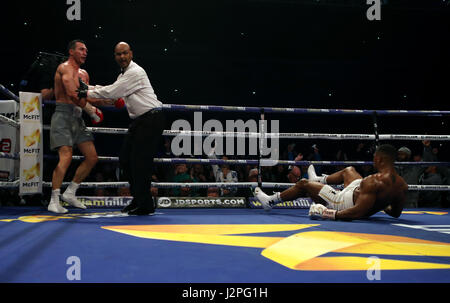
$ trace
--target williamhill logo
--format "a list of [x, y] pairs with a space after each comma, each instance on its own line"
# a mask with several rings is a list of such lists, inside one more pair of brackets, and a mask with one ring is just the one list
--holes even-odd
[[[309, 208], [311, 205], [311, 199], [309, 198], [298, 198], [298, 199], [291, 201], [287, 201], [277, 204], [273, 206], [274, 209], [279, 208], [301, 208], [301, 209], [305, 208]], [[249, 204], [251, 208], [262, 208], [262, 203], [261, 205], [260, 201], [253, 197], [249, 197]]]

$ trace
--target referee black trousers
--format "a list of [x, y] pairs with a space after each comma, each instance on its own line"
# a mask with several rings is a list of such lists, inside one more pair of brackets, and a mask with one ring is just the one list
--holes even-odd
[[161, 110], [156, 111], [150, 111], [134, 119], [130, 125], [123, 144], [119, 158], [121, 173], [122, 177], [129, 182], [131, 195], [133, 196], [134, 201], [140, 209], [154, 211], [154, 206], [150, 190], [151, 186], [152, 174], [154, 174], [154, 164], [153, 159], [158, 151], [162, 135], [165, 125], [165, 117]]

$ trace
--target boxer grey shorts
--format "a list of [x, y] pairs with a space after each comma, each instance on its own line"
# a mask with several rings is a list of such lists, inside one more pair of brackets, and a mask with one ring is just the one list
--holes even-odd
[[51, 150], [55, 150], [62, 146], [73, 146], [88, 141], [93, 141], [94, 139], [92, 133], [86, 129], [86, 126], [82, 117], [82, 111], [80, 107], [71, 104], [59, 103], [57, 101], [55, 111], [52, 115], [50, 133], [50, 146]]

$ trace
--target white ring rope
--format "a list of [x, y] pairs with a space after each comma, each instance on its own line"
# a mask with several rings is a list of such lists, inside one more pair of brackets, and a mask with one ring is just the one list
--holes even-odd
[[19, 123], [14, 120], [7, 117], [3, 115], [0, 115], [0, 122], [1, 122], [14, 127], [16, 128], [20, 128], [20, 123]]
[[[376, 135], [368, 134], [342, 134], [320, 133], [266, 133], [244, 132], [227, 132], [205, 131], [192, 131], [170, 130], [163, 130], [163, 136], [184, 136], [188, 137], [193, 136], [200, 136], [204, 137], [208, 136], [215, 137], [225, 137], [248, 138], [267, 138], [296, 139], [316, 139], [339, 140], [374, 140]], [[407, 134], [379, 134], [379, 140], [404, 140], [421, 141], [425, 140], [436, 141], [450, 141], [450, 135], [429, 135]], [[94, 127], [87, 127], [87, 129], [93, 133], [110, 134], [125, 134], [128, 132], [128, 128], [116, 128]], [[48, 130], [50, 129], [50, 125], [45, 125], [43, 129]]]
[[14, 180], [16, 181], [8, 182], [0, 182], [0, 188], [9, 189], [13, 189], [18, 188], [20, 184], [20, 180]]
[[[163, 135], [166, 136], [179, 136], [183, 137], [198, 136], [225, 137], [250, 138], [272, 138], [295, 139], [310, 139], [347, 140], [374, 140], [376, 135], [368, 134], [342, 134], [320, 133], [267, 133], [245, 132], [229, 132], [207, 131], [192, 131], [170, 130], [164, 130]], [[450, 135], [427, 135], [393, 134], [379, 134], [379, 140], [427, 140], [446, 141], [450, 141]]]
[[[282, 133], [228, 132], [194, 131], [184, 131], [164, 130], [163, 136], [203, 136], [261, 138], [309, 139], [350, 140], [372, 140], [376, 139], [383, 140], [404, 140], [421, 141], [425, 140], [436, 141], [450, 141], [450, 135], [420, 135], [398, 134], [381, 134], [377, 136], [372, 134], [337, 134], [315, 133]], [[269, 108], [199, 105], [175, 105], [165, 104], [162, 109], [173, 111], [191, 111], [195, 110], [208, 111], [218, 111], [261, 112], [262, 110], [266, 113], [321, 114], [344, 114], [371, 115], [375, 113], [379, 115], [405, 115], [438, 116], [449, 115], [450, 111], [434, 111], [420, 110], [416, 111], [380, 110], [357, 110], [286, 108]], [[258, 186], [257, 182], [214, 183], [184, 183], [156, 182], [151, 185], [158, 188], [192, 187], [205, 188], [212, 187], [227, 188], [225, 187], [252, 188]], [[129, 187], [128, 182], [83, 182], [79, 187], [86, 188], [94, 188]], [[450, 191], [450, 185], [408, 185], [408, 190], [417, 191], [433, 190], [438, 191]], [[113, 134], [127, 134], [128, 128], [87, 127], [88, 130], [94, 133]], [[336, 165], [337, 161], [286, 161], [280, 160], [277, 164], [290, 165], [307, 165], [306, 163], [318, 165]], [[200, 163], [214, 163], [213, 159], [169, 159], [154, 159], [158, 163], [169, 163], [175, 160], [191, 163], [196, 160]], [[287, 188], [293, 186], [293, 183], [278, 183], [262, 182], [260, 186], [271, 188]], [[0, 122], [7, 124], [16, 128], [21, 124], [0, 114]], [[19, 180], [11, 182], [0, 182], [0, 188], [19, 188]], [[371, 162], [357, 161], [341, 161], [342, 165], [365, 165]], [[0, 158], [18, 159], [18, 155], [0, 153]], [[236, 164], [247, 164], [249, 160], [221, 160]], [[98, 157], [104, 161], [118, 161], [118, 157]], [[43, 187], [51, 187], [51, 182], [43, 182]], [[268, 161], [273, 164], [273, 160], [260, 159], [261, 163]], [[50, 125], [44, 125], [43, 130], [50, 130]], [[82, 156], [74, 156], [74, 159], [82, 159]], [[62, 186], [66, 186], [70, 183], [66, 182]]]
[[[192, 164], [215, 165], [221, 165], [225, 164], [232, 165], [258, 165], [258, 163], [264, 166], [282, 165], [287, 166], [307, 166], [311, 165], [320, 166], [354, 166], [373, 165], [373, 161], [303, 161], [281, 160], [273, 160], [263, 159], [259, 160], [255, 159], [230, 159], [226, 160], [220, 159], [174, 158], [154, 158], [154, 163], [165, 164]], [[450, 162], [395, 162], [394, 165], [399, 166], [404, 166], [408, 165], [417, 166], [450, 166]], [[98, 161], [118, 162], [120, 157], [110, 156], [98, 156]], [[20, 156], [4, 153], [0, 153], [0, 158], [5, 158], [18, 159]], [[58, 156], [54, 155], [46, 155], [46, 159], [58, 159]], [[77, 156], [72, 156], [72, 160], [83, 160], [84, 156]]]
[[[189, 183], [159, 182], [152, 182], [151, 186], [158, 188], [182, 188], [186, 187], [191, 188], [207, 188], [211, 187], [222, 188], [227, 188], [231, 187], [238, 188], [254, 188], [258, 186], [258, 182], [231, 182], [227, 183], [221, 182]], [[80, 184], [80, 188], [114, 188], [129, 187], [129, 182], [84, 182]], [[450, 185], [408, 185], [408, 191], [450, 191]], [[288, 188], [296, 184], [293, 183], [284, 183], [262, 182], [262, 188], [268, 188], [279, 189]], [[19, 187], [19, 181], [18, 180], [11, 182], [0, 182], [0, 188], [15, 188]], [[51, 187], [53, 183], [49, 182], [43, 182], [43, 187]], [[66, 187], [71, 183], [67, 182], [63, 182], [62, 187]], [[342, 186], [337, 185], [336, 188], [342, 188]]]
[[14, 154], [8, 153], [0, 152], [0, 159], [3, 158], [7, 159], [11, 159], [18, 160], [19, 158], [19, 153]]
[[261, 113], [262, 111], [265, 113], [276, 113], [299, 114], [317, 114], [340, 115], [372, 115], [376, 113], [378, 115], [387, 115], [410, 116], [439, 116], [450, 115], [450, 111], [424, 110], [366, 110], [344, 109], [325, 109], [303, 108], [288, 108], [266, 107], [250, 107], [232, 106], [210, 105], [191, 105], [169, 104], [163, 104], [163, 110], [168, 111], [203, 111], [238, 112]]

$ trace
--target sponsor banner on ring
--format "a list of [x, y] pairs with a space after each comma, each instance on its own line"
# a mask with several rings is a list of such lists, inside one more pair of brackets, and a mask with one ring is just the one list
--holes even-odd
[[[19, 130], [11, 125], [4, 124], [0, 124], [0, 152], [1, 152], [13, 155], [19, 151], [19, 143], [17, 139], [19, 136]], [[14, 181], [18, 177], [19, 173], [18, 169], [19, 167], [19, 160], [4, 158], [0, 158], [0, 181]], [[2, 100], [0, 103], [0, 115], [4, 116], [9, 119], [16, 120], [18, 107], [16, 101], [12, 100]]]
[[246, 198], [242, 197], [159, 197], [158, 200], [158, 207], [163, 208], [246, 208]]
[[[312, 200], [309, 198], [298, 198], [292, 201], [285, 201], [274, 206], [271, 208], [278, 209], [301, 209], [308, 208], [312, 205]], [[249, 200], [249, 204], [250, 208], [262, 208], [262, 206], [258, 199], [255, 198], [255, 197], [251, 197], [247, 200]]]
[[42, 119], [42, 103], [41, 94], [24, 92], [19, 92], [20, 102], [20, 181], [19, 194], [24, 195], [42, 193], [43, 152]]
[[[132, 199], [132, 197], [117, 196], [107, 196], [109, 197], [101, 196], [77, 196], [78, 200], [86, 206], [89, 207], [113, 207], [111, 208], [118, 207], [124, 207], [130, 203]], [[60, 203], [64, 206], [68, 206], [70, 205], [66, 202], [62, 202]]]
[[[158, 197], [156, 199], [158, 208], [246, 208], [246, 198], [242, 197]], [[112, 196], [108, 197], [98, 196], [80, 196], [77, 197], [79, 201], [88, 207], [124, 207], [130, 203], [133, 197], [123, 196]], [[62, 202], [62, 206], [68, 206], [67, 202]]]

